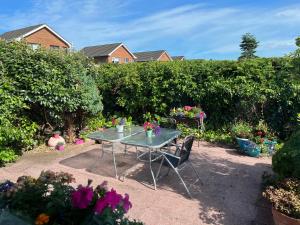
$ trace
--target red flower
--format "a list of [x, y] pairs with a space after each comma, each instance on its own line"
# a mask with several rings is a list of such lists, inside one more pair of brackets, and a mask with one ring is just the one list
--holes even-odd
[[184, 106], [184, 110], [187, 111], [193, 110], [191, 109], [194, 107], [189, 106]]

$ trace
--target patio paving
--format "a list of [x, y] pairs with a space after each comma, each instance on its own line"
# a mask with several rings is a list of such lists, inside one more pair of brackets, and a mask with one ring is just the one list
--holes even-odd
[[[67, 146], [65, 151], [60, 152], [49, 149], [45, 151], [31, 151], [26, 153], [15, 163], [0, 169], [0, 180], [5, 179], [15, 180], [22, 175], [38, 176], [42, 170], [66, 171], [73, 174], [77, 183], [86, 184], [88, 177], [92, 179], [95, 186], [105, 180], [120, 193], [128, 193], [133, 204], [133, 208], [129, 211], [129, 216], [142, 221], [149, 225], [197, 225], [212, 224], [235, 225], [273, 225], [270, 207], [261, 196], [261, 177], [264, 171], [271, 172], [271, 158], [253, 158], [237, 154], [235, 150], [217, 146], [204, 142], [194, 144], [191, 159], [202, 178], [202, 185], [198, 182], [190, 188], [193, 199], [188, 198], [183, 187], [174, 173], [159, 181], [157, 191], [153, 190], [151, 184], [152, 178], [147, 164], [140, 163], [136, 164], [134, 148], [129, 149], [129, 153], [125, 156], [123, 153], [117, 154], [118, 174], [122, 173], [130, 168], [129, 173], [124, 182], [114, 178], [112, 159], [109, 153], [104, 154], [103, 158], [100, 158], [100, 145], [91, 141], [82, 145], [76, 145]], [[184, 171], [183, 179], [189, 183], [194, 177], [193, 171], [187, 167]], [[123, 146], [117, 146], [120, 151]]]

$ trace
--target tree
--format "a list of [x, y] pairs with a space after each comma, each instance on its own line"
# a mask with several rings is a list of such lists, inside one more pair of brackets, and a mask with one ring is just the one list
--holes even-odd
[[297, 37], [295, 41], [296, 45], [296, 46], [300, 48], [300, 36], [298, 37]]
[[247, 33], [242, 36], [242, 40], [240, 44], [240, 48], [242, 52], [240, 57], [238, 58], [241, 59], [245, 59], [258, 58], [255, 55], [256, 50], [254, 50], [258, 47], [258, 43], [260, 43], [256, 40], [255, 36], [249, 33]]

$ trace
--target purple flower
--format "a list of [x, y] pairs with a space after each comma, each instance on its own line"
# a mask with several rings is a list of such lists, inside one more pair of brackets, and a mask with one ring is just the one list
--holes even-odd
[[82, 186], [78, 187], [77, 191], [74, 191], [72, 194], [72, 203], [73, 207], [81, 209], [83, 209], [87, 208], [91, 201], [92, 201], [94, 193], [93, 194], [93, 189], [90, 187], [80, 187]]
[[96, 204], [94, 210], [96, 213], [101, 214], [103, 210], [107, 207], [107, 203], [105, 199], [105, 197], [100, 199], [96, 202]]
[[118, 206], [122, 199], [122, 196], [119, 194], [113, 189], [111, 189], [111, 191], [106, 193], [105, 198], [108, 204], [113, 210]]
[[127, 194], [125, 194], [125, 197], [123, 199], [123, 208], [126, 214], [128, 211], [132, 206], [132, 204], [129, 200], [129, 195]]
[[112, 191], [107, 192], [104, 197], [100, 198], [96, 203], [95, 208], [94, 207], [95, 212], [101, 214], [103, 210], [107, 207], [109, 207], [113, 210], [115, 210], [119, 204], [120, 204], [122, 200], [122, 196], [119, 194], [113, 189], [110, 190]]

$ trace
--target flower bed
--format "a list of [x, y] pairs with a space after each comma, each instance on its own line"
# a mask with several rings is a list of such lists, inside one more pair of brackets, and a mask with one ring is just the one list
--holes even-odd
[[11, 220], [22, 220], [26, 224], [31, 224], [42, 225], [47, 224], [52, 225], [81, 225], [90, 224], [94, 225], [107, 224], [125, 225], [126, 224], [133, 225], [142, 223], [130, 220], [124, 216], [132, 206], [128, 194], [122, 195], [117, 193], [114, 189], [108, 190], [106, 181], [94, 188], [90, 185], [93, 181], [89, 180], [86, 186], [80, 185], [75, 189], [69, 184], [75, 181], [71, 174], [61, 172], [57, 173], [50, 171], [44, 171], [37, 179], [27, 176], [19, 177], [16, 183], [9, 181], [0, 184], [0, 209], [3, 208], [5, 213], [0, 214], [0, 221], [2, 216], [10, 217]]

